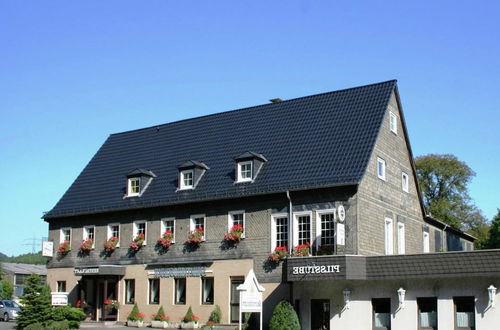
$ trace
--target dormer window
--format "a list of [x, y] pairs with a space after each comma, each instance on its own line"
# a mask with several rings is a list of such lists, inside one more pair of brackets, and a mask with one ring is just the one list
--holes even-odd
[[193, 170], [185, 170], [180, 172], [180, 189], [192, 189], [193, 187]]
[[235, 175], [235, 183], [252, 182], [256, 179], [262, 168], [264, 163], [268, 160], [262, 155], [257, 153], [251, 152], [245, 152], [239, 156], [234, 158], [236, 162]]
[[238, 176], [237, 181], [240, 182], [244, 182], [253, 180], [252, 175], [252, 161], [245, 161], [243, 162], [239, 162], [238, 165]]
[[128, 181], [128, 196], [136, 196], [140, 194], [140, 178], [138, 177], [136, 178], [129, 178]]
[[190, 160], [178, 166], [179, 172], [179, 179], [178, 190], [184, 190], [195, 189], [196, 187], [207, 170], [209, 170], [208, 166], [201, 162]]
[[140, 197], [146, 190], [152, 181], [152, 179], [157, 176], [153, 172], [149, 170], [139, 169], [135, 169], [127, 175], [127, 183], [126, 194], [123, 198], [130, 197]]

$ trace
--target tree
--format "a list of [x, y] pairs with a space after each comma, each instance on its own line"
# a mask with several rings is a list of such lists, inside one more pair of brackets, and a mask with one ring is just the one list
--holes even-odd
[[269, 325], [269, 329], [272, 330], [288, 329], [289, 330], [299, 330], [301, 329], [297, 314], [296, 313], [291, 304], [287, 301], [283, 300], [284, 301], [279, 302], [274, 309]]
[[485, 245], [486, 248], [492, 249], [496, 248], [500, 248], [500, 209], [497, 209], [497, 215], [493, 218], [491, 226], [489, 230], [489, 238], [486, 244]]
[[45, 325], [51, 319], [52, 313], [50, 291], [49, 287], [45, 285], [44, 280], [40, 275], [33, 274], [25, 278], [24, 294], [20, 298], [21, 304], [23, 308], [16, 320], [18, 329], [23, 329], [27, 326], [34, 323], [40, 323]]
[[0, 280], [0, 299], [4, 299], [9, 300], [11, 299], [13, 294], [14, 294], [14, 289], [12, 283], [6, 280]]

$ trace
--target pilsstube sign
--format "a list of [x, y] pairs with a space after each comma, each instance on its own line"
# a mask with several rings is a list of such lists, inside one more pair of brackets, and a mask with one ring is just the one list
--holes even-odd
[[292, 268], [292, 273], [293, 275], [310, 274], [322, 274], [335, 273], [339, 273], [341, 269], [339, 264], [335, 264], [337, 265], [323, 265], [301, 266], [296, 266]]

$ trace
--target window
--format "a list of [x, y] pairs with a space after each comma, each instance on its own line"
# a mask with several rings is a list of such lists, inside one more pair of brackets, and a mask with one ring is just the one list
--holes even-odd
[[271, 227], [272, 243], [271, 249], [273, 252], [276, 247], [284, 247], [288, 246], [288, 218], [286, 214], [280, 214], [278, 215], [273, 215], [272, 218], [272, 229]]
[[407, 173], [403, 172], [402, 173], [402, 190], [405, 192], [409, 192], [409, 177]]
[[171, 242], [175, 242], [175, 218], [166, 218], [161, 220], [161, 235], [167, 231], [169, 230], [171, 231], [173, 236], [173, 241]]
[[252, 161], [246, 161], [244, 162], [239, 162], [237, 167], [238, 169], [237, 178], [237, 182], [247, 182], [252, 180], [253, 179], [252, 174]]
[[186, 302], [186, 278], [176, 278], [174, 279], [175, 285], [175, 290], [174, 294], [175, 294], [174, 300], [175, 304], [185, 304]]
[[180, 189], [191, 189], [193, 188], [194, 180], [194, 171], [192, 170], [184, 170], [180, 172]]
[[294, 245], [296, 246], [306, 244], [310, 244], [312, 240], [311, 215], [310, 213], [298, 213], [294, 215]]
[[405, 224], [401, 222], [398, 222], [398, 233], [397, 231], [398, 239], [398, 254], [405, 254]]
[[372, 299], [373, 317], [373, 329], [376, 330], [383, 330], [381, 329], [387, 330], [391, 329], [391, 325], [390, 302], [390, 298], [381, 298], [377, 299]]
[[83, 229], [83, 240], [92, 240], [93, 244], [92, 243], [92, 248], [94, 248], [95, 244], [95, 227], [93, 226], [85, 226]]
[[190, 231], [194, 231], [194, 230], [199, 228], [203, 229], [203, 233], [204, 233], [203, 239], [205, 239], [205, 229], [206, 231], [205, 222], [205, 215], [192, 215], [190, 219]]
[[228, 217], [228, 230], [230, 230], [233, 226], [237, 225], [241, 225], [244, 229], [244, 231], [241, 237], [241, 238], [245, 238], [245, 213], [242, 209], [241, 211], [233, 211], [229, 212]]
[[213, 304], [214, 302], [214, 278], [212, 277], [203, 277], [202, 280], [202, 304]]
[[454, 297], [455, 315], [455, 330], [461, 329], [459, 330], [466, 329], [475, 329], [475, 306], [474, 297]]
[[317, 248], [323, 247], [329, 249], [333, 250], [335, 242], [335, 214], [334, 210], [330, 210], [326, 211], [318, 211], [316, 218], [317, 230], [317, 235], [320, 235], [319, 239], [316, 240], [317, 244]]
[[397, 134], [398, 127], [397, 126], [397, 116], [392, 112], [390, 112], [390, 129], [393, 133]]
[[159, 304], [160, 294], [160, 280], [159, 278], [155, 278], [153, 279], [149, 279], [149, 304]]
[[144, 236], [144, 241], [143, 245], [146, 245], [146, 221], [137, 221], [133, 223], [133, 238], [137, 237], [139, 234], [143, 234]]
[[385, 181], [386, 179], [386, 165], [385, 160], [381, 159], [382, 158], [377, 158], [377, 172], [378, 178], [379, 178]]
[[127, 195], [130, 196], [136, 196], [140, 194], [140, 178], [138, 177], [134, 177], [136, 178], [129, 178], [128, 181], [128, 191]]
[[66, 281], [57, 281], [57, 292], [66, 292]]
[[437, 297], [429, 297], [427, 298], [417, 298], [418, 314], [418, 321], [419, 329], [426, 330], [437, 330]]
[[385, 221], [385, 254], [389, 255], [393, 254], [393, 226], [392, 219], [390, 218], [386, 218]]
[[126, 279], [125, 282], [125, 303], [128, 304], [134, 304], [135, 300], [135, 280], [133, 279]]
[[66, 241], [71, 242], [71, 228], [62, 228], [60, 234], [60, 243], [62, 243]]
[[425, 230], [424, 228], [423, 237], [423, 252], [425, 253], [429, 253], [430, 251], [430, 243], [429, 234], [428, 230]]
[[[109, 224], [107, 228], [107, 239], [110, 239], [111, 237], [115, 237], [119, 239], [120, 235], [120, 228], [119, 224]], [[119, 245], [119, 240], [117, 245], [118, 247]]]

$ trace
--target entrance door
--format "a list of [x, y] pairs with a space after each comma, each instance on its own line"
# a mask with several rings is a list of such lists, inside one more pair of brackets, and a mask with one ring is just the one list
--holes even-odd
[[100, 320], [112, 320], [117, 321], [117, 316], [118, 310], [110, 305], [105, 304], [110, 302], [107, 301], [117, 301], [117, 289], [118, 283], [116, 279], [106, 279], [99, 281], [99, 291], [97, 305], [100, 310]]
[[311, 302], [311, 330], [330, 330], [330, 304], [329, 300], [313, 299]]
[[238, 286], [244, 283], [244, 279], [242, 278], [232, 278], [231, 281], [231, 287], [230, 308], [230, 317], [231, 323], [238, 323], [239, 321], [239, 307], [240, 291], [236, 290]]

